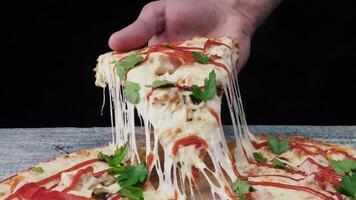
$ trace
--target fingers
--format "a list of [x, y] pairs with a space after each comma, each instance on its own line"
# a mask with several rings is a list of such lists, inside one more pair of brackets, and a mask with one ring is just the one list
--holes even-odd
[[246, 37], [242, 40], [238, 40], [240, 41], [239, 46], [240, 47], [239, 54], [239, 58], [237, 62], [237, 72], [241, 72], [240, 71], [244, 66], [247, 62], [250, 55], [250, 38], [246, 38]]
[[115, 50], [126, 51], [139, 48], [145, 45], [154, 35], [163, 31], [165, 22], [165, 1], [156, 1], [148, 4], [143, 8], [137, 20], [130, 25], [119, 31], [112, 34], [109, 40], [109, 45], [111, 49]]

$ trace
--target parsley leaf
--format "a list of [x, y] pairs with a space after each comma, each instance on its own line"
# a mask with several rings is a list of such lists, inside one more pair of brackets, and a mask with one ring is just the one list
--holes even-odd
[[127, 167], [123, 166], [122, 163], [128, 151], [128, 142], [116, 150], [113, 156], [109, 156], [101, 152], [97, 155], [100, 159], [108, 163], [111, 168], [108, 174], [118, 175], [118, 182], [121, 188], [119, 191], [119, 195], [126, 197], [130, 200], [143, 200], [143, 189], [136, 187], [137, 184], [141, 184], [145, 182], [148, 176], [148, 170], [144, 163], [135, 166]]
[[209, 78], [204, 80], [204, 91], [201, 90], [199, 86], [195, 85], [192, 86], [192, 95], [196, 98], [200, 100], [205, 101], [212, 99], [213, 99], [216, 94], [216, 75], [214, 70], [212, 70], [209, 74]]
[[204, 54], [199, 52], [194, 51], [192, 52], [191, 53], [196, 60], [200, 63], [204, 64], [208, 64], [209, 60], [208, 56]]
[[261, 154], [257, 152], [255, 152], [254, 151], [253, 156], [256, 162], [261, 163], [265, 163], [269, 160]]
[[138, 104], [140, 102], [140, 98], [139, 94], [140, 86], [138, 83], [134, 83], [134, 82], [127, 81], [125, 87], [125, 99], [129, 102], [133, 104]]
[[120, 165], [123, 161], [123, 160], [126, 155], [128, 151], [128, 142], [126, 143], [122, 146], [120, 148], [116, 149], [115, 153], [114, 153], [112, 161], [114, 165]]
[[123, 166], [112, 166], [110, 170], [107, 172], [112, 175], [117, 175], [121, 173], [125, 170], [125, 167]]
[[143, 57], [140, 55], [135, 53], [130, 55], [125, 59], [126, 60], [120, 62], [118, 61], [114, 61], [114, 62], [116, 69], [117, 74], [120, 78], [120, 79], [124, 80], [126, 77], [126, 72], [130, 69], [132, 69], [136, 65], [143, 60]]
[[282, 168], [286, 166], [286, 163], [281, 162], [279, 159], [274, 159], [272, 162], [272, 163], [275, 167]]
[[118, 178], [118, 183], [119, 181], [120, 186], [124, 187], [128, 186], [132, 186], [137, 184], [139, 183], [143, 183], [147, 178], [149, 173], [147, 168], [145, 164], [143, 163], [138, 164], [138, 165], [127, 168], [121, 172]]
[[119, 190], [120, 195], [126, 197], [130, 200], [141, 200], [145, 199], [143, 197], [143, 189], [142, 189], [138, 187], [131, 186], [127, 186], [122, 188]]
[[146, 87], [155, 88], [169, 87], [174, 86], [174, 83], [164, 79], [165, 80], [158, 80], [154, 81], [151, 85], [146, 85]]
[[106, 162], [111, 167], [116, 167], [120, 166], [123, 161], [123, 159], [125, 156], [128, 150], [128, 143], [125, 144], [116, 150], [113, 156], [109, 156], [101, 152], [98, 153], [98, 158]]
[[34, 167], [33, 166], [32, 171], [40, 174], [44, 173], [44, 169], [41, 167]]
[[268, 142], [270, 150], [275, 154], [281, 154], [289, 150], [289, 144], [287, 140], [281, 140], [277, 137], [275, 136], [272, 136], [268, 137]]
[[338, 174], [343, 175], [344, 175], [351, 172], [352, 170], [356, 170], [356, 160], [350, 159], [346, 159], [342, 160], [338, 160], [340, 161], [332, 160], [330, 161], [330, 165]]
[[343, 177], [340, 183], [340, 185], [336, 190], [340, 193], [353, 198], [356, 198], [356, 172], [353, 172], [352, 175], [347, 175]]
[[257, 190], [254, 188], [249, 184], [245, 182], [240, 180], [236, 180], [232, 185], [232, 188], [235, 194], [242, 194], [242, 195], [246, 194], [250, 192], [254, 192]]

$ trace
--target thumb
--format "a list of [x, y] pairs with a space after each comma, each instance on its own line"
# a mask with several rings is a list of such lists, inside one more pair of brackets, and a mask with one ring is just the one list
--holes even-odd
[[154, 1], [144, 6], [138, 18], [133, 23], [121, 30], [112, 34], [109, 40], [109, 45], [111, 49], [115, 50], [126, 51], [139, 48], [145, 45], [154, 35], [163, 31], [165, 22], [165, 1]]

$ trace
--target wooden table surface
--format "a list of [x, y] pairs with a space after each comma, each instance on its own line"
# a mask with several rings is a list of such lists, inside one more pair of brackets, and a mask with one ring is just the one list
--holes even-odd
[[[111, 128], [24, 128], [15, 128], [13, 129], [0, 129], [0, 180], [20, 172], [41, 161], [49, 160], [58, 155], [72, 152], [80, 149], [84, 149], [98, 147], [109, 143], [111, 139]], [[278, 133], [282, 135], [301, 135], [323, 140], [333, 143], [337, 143], [348, 144], [356, 147], [356, 126], [249, 126], [252, 133]], [[232, 126], [224, 126], [225, 132], [228, 138], [233, 138]]]

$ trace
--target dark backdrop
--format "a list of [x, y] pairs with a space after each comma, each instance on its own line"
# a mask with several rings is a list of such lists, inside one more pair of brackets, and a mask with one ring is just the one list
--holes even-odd
[[[140, 0], [132, 1], [80, 1], [50, 0], [46, 1], [29, 1], [25, 2], [13, 1], [12, 5], [1, 5], [1, 35], [0, 39], [1, 57], [1, 104], [0, 127], [96, 126], [109, 126], [108, 107], [104, 111], [104, 116], [99, 115], [102, 101], [102, 90], [94, 86], [94, 74], [92, 70], [96, 63], [97, 55], [109, 51], [107, 40], [111, 33], [127, 25], [135, 19], [143, 5], [148, 2]], [[250, 60], [239, 76], [247, 119], [250, 124], [324, 124], [331, 125], [356, 124], [356, 111], [355, 100], [356, 84], [355, 80], [356, 70], [356, 19], [355, 4], [350, 1], [294, 0], [296, 1], [284, 1], [256, 33], [252, 43], [252, 50]], [[223, 112], [224, 118], [228, 118], [227, 112]], [[229, 124], [228, 119], [224, 124]]]

